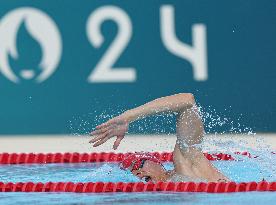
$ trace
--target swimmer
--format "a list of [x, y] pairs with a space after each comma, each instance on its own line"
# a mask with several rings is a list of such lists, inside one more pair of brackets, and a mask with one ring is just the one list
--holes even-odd
[[185, 181], [226, 182], [230, 180], [225, 176], [206, 159], [200, 147], [205, 133], [203, 124], [193, 95], [189, 93], [181, 93], [170, 96], [159, 98], [136, 108], [126, 111], [120, 115], [111, 119], [104, 123], [97, 126], [95, 130], [90, 134], [95, 137], [90, 142], [96, 147], [104, 143], [112, 137], [117, 137], [112, 148], [116, 150], [120, 144], [120, 143], [128, 131], [130, 122], [153, 115], [165, 113], [174, 113], [177, 115], [176, 128], [176, 134], [177, 138], [173, 154], [173, 160], [174, 170], [166, 170], [158, 159], [149, 153], [135, 153], [126, 158], [120, 165], [122, 169], [128, 169], [136, 176], [147, 181], [157, 182], [158, 181], [168, 182], [169, 181], [176, 182]]

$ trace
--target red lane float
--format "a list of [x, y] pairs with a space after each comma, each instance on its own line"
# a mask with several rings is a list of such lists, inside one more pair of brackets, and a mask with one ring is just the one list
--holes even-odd
[[257, 183], [257, 182], [240, 183], [230, 182], [226, 183], [222, 182], [216, 183], [212, 182], [208, 183], [180, 182], [176, 183], [170, 182], [159, 182], [154, 184], [150, 182], [146, 183], [140, 182], [132, 183], [116, 182], [118, 183], [106, 182], [108, 183], [100, 182], [75, 183], [71, 182], [53, 182], [41, 183], [42, 182], [35, 183], [31, 182], [21, 183], [23, 182], [15, 183], [10, 182], [6, 183], [0, 182], [0, 192], [65, 192], [88, 193], [125, 192], [156, 192], [160, 191], [165, 192], [196, 192], [219, 193], [244, 192], [253, 191], [276, 191], [276, 182], [270, 182], [262, 181]]
[[[37, 163], [41, 164], [48, 163], [78, 163], [101, 162], [120, 162], [131, 153], [111, 153], [113, 152], [107, 153], [104, 152], [100, 153], [45, 153], [47, 154], [41, 153], [36, 154], [32, 153], [0, 153], [0, 164], [28, 164]], [[209, 153], [203, 153], [207, 159], [212, 161], [217, 160], [235, 160], [231, 155], [222, 153], [211, 154]], [[159, 160], [164, 162], [168, 162], [172, 161], [173, 157], [172, 152], [165, 152], [161, 153], [155, 152], [153, 153]], [[237, 154], [239, 154], [251, 157], [251, 155], [247, 152], [242, 152]]]

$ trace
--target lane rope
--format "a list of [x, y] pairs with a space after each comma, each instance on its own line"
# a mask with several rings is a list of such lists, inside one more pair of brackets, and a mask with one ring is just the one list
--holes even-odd
[[[111, 152], [107, 153], [103, 152], [99, 153], [78, 153], [73, 153], [16, 153], [0, 153], [0, 164], [31, 164], [36, 163], [40, 164], [51, 163], [81, 163], [102, 162], [120, 162], [131, 153], [115, 153]], [[234, 157], [229, 154], [221, 153], [204, 153], [206, 158], [211, 161], [222, 160], [227, 161], [231, 160], [235, 160]], [[161, 162], [172, 162], [173, 158], [172, 152], [165, 152], [161, 153], [155, 152], [153, 153]], [[253, 156], [247, 152], [235, 152], [235, 154], [243, 155], [251, 158]]]
[[230, 182], [226, 183], [222, 182], [217, 183], [213, 182], [206, 183], [182, 182], [175, 183], [171, 182], [159, 182], [154, 184], [150, 182], [146, 183], [140, 182], [132, 183], [116, 182], [118, 183], [106, 182], [90, 182], [84, 183], [62, 182], [49, 182], [45, 183], [37, 182], [39, 183], [27, 182], [23, 183], [23, 182], [14, 183], [10, 182], [6, 183], [0, 182], [0, 192], [65, 192], [88, 193], [95, 193], [118, 192], [183, 192], [196, 192], [219, 193], [246, 192], [253, 191], [276, 191], [276, 182], [260, 181], [262, 182], [256, 182], [240, 183]]

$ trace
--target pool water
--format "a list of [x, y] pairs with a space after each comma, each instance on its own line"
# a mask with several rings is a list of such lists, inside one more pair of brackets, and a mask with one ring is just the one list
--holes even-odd
[[[136, 182], [140, 180], [129, 172], [120, 169], [117, 163], [109, 163], [105, 162], [103, 163], [92, 163], [46, 164], [32, 164], [10, 165], [0, 165], [0, 181], [5, 182], [26, 182], [30, 181], [35, 182], [46, 182], [50, 181], [55, 182], [63, 181], [80, 182], [95, 182], [99, 181], [108, 182], [117, 182], [121, 181], [126, 182]], [[243, 156], [238, 156], [240, 160], [234, 161], [213, 161], [212, 163], [227, 176], [233, 181], [240, 182], [260, 181], [264, 179], [267, 181], [276, 181], [276, 172], [275, 165], [267, 164], [265, 160], [250, 158]], [[164, 163], [165, 169], [173, 169], [172, 163]], [[272, 155], [273, 158], [269, 159], [276, 161], [276, 155]]]
[[[238, 193], [217, 194], [197, 193], [154, 193], [148, 192], [146, 193], [88, 193], [77, 194], [75, 193], [0, 193], [0, 204], [92, 204], [150, 204], [216, 204], [243, 204], [247, 203], [254, 204], [263, 204], [274, 205], [276, 200], [276, 192], [260, 192]], [[129, 172], [124, 171], [119, 168], [117, 163], [81, 163], [77, 164], [46, 164], [12, 165], [0, 165], [0, 181], [5, 182], [46, 182], [50, 181], [55, 182], [63, 181], [80, 182], [94, 182], [98, 181], [109, 182], [116, 182], [120, 181], [127, 182], [136, 182], [140, 180], [134, 176]], [[236, 156], [237, 161], [214, 161], [213, 164], [233, 181], [240, 182], [260, 181], [264, 179], [268, 181], [276, 181], [276, 174], [275, 163], [276, 155], [271, 155], [270, 158], [250, 158], [243, 156]], [[172, 163], [164, 163], [166, 169], [173, 169]]]

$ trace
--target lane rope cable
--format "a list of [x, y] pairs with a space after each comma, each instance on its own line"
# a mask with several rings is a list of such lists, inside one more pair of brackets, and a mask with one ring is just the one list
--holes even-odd
[[[115, 153], [111, 152], [107, 153], [106, 152], [96, 153], [78, 153], [74, 152], [75, 153], [17, 153], [0, 153], [0, 164], [28, 164], [37, 163], [41, 164], [48, 163], [81, 163], [102, 162], [119, 162], [132, 153]], [[209, 160], [213, 161], [218, 160], [222, 160], [226, 161], [231, 160], [235, 160], [233, 156], [229, 154], [221, 153], [204, 153], [205, 157]], [[154, 156], [158, 158], [161, 162], [171, 162], [173, 158], [172, 152], [164, 152], [160, 153], [156, 152], [153, 152]], [[235, 152], [235, 154], [242, 155], [252, 158], [256, 158], [258, 156], [253, 156], [248, 152]]]
[[260, 181], [262, 182], [251, 182], [243, 183], [227, 182], [229, 183], [221, 182], [216, 183], [214, 182], [205, 183], [201, 182], [200, 183], [188, 182], [159, 182], [154, 184], [150, 182], [146, 183], [141, 182], [129, 183], [119, 182], [115, 183], [109, 182], [90, 182], [84, 183], [62, 182], [49, 182], [45, 183], [37, 182], [39, 183], [27, 182], [23, 183], [23, 182], [14, 183], [10, 182], [6, 183], [0, 182], [0, 192], [65, 192], [88, 193], [125, 192], [160, 192], [158, 191], [167, 192], [196, 192], [219, 193], [244, 192], [255, 191], [276, 191], [276, 182]]

